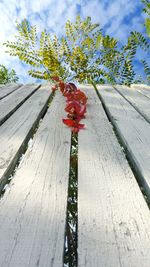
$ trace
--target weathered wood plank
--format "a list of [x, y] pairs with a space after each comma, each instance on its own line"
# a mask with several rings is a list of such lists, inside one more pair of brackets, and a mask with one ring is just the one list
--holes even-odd
[[20, 87], [21, 87], [21, 84], [9, 84], [7, 85], [6, 85], [0, 88], [0, 99], [2, 99], [12, 93]]
[[118, 85], [115, 86], [115, 87], [120, 94], [124, 97], [125, 97], [126, 100], [130, 102], [130, 104], [145, 118], [150, 124], [150, 99], [149, 99], [144, 95], [140, 94], [140, 92], [134, 88], [130, 88], [126, 86]]
[[136, 84], [138, 85], [134, 84], [130, 86], [145, 96], [149, 98], [150, 98], [150, 86], [141, 84], [142, 85]]
[[131, 87], [136, 88], [146, 89], [150, 90], [150, 86], [145, 84], [131, 84]]
[[50, 109], [45, 116], [35, 136], [31, 150], [27, 151], [24, 161], [16, 173], [13, 179], [10, 190], [7, 190], [5, 195], [0, 201], [0, 266], [7, 267], [9, 266], [14, 267], [27, 267], [40, 266], [44, 267], [53, 266], [58, 267], [63, 266], [63, 256], [66, 212], [68, 183], [69, 167], [70, 149], [71, 133], [69, 129], [63, 125], [62, 120], [64, 109], [64, 101], [62, 96], [57, 95], [52, 102]]
[[107, 111], [111, 120], [117, 131], [120, 139], [121, 139], [123, 144], [127, 151], [128, 156], [132, 163], [134, 168], [138, 174], [140, 183], [142, 184], [146, 191], [148, 196], [150, 197], [150, 156], [150, 125], [119, 93], [109, 86], [101, 86], [99, 90]]
[[[78, 267], [84, 267], [149, 267], [150, 259], [150, 214], [141, 192], [130, 168], [124, 156], [120, 146], [114, 134], [111, 126], [107, 118], [100, 102], [93, 89], [85, 91], [89, 99], [88, 112], [85, 120], [86, 130], [79, 132], [78, 145], [78, 234]], [[112, 106], [115, 104], [112, 101]]]
[[24, 85], [17, 89], [14, 93], [9, 95], [5, 98], [3, 98], [0, 102], [0, 125], [7, 119], [9, 118], [11, 114], [15, 112], [26, 100], [27, 99], [41, 86], [37, 84], [26, 84], [28, 85]]
[[14, 113], [0, 128], [0, 139], [1, 143], [0, 150], [0, 189], [1, 191], [6, 182], [9, 175], [12, 171], [20, 154], [21, 154], [32, 132], [45, 110], [47, 106], [47, 102], [49, 99], [51, 90], [49, 85], [44, 85], [36, 92]]

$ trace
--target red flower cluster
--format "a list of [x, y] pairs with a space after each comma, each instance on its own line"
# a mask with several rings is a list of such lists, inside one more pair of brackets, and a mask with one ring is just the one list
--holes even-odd
[[84, 124], [82, 124], [80, 123], [81, 119], [85, 118], [86, 109], [87, 99], [86, 95], [80, 90], [72, 83], [65, 83], [56, 76], [52, 77], [52, 78], [56, 83], [52, 88], [52, 90], [56, 90], [59, 88], [63, 95], [64, 96], [66, 97], [66, 105], [65, 110], [68, 114], [67, 115], [67, 119], [63, 119], [63, 123], [67, 125], [69, 127], [71, 127], [72, 131], [76, 133], [80, 131], [79, 130], [84, 128]]

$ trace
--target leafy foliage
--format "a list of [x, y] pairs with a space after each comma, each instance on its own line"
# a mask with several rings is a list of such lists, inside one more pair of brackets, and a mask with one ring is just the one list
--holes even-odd
[[[123, 58], [126, 53], [126, 58], [128, 59], [124, 61], [123, 69], [121, 73], [122, 76], [123, 74], [123, 78], [122, 82], [126, 84], [131, 84], [132, 82], [137, 83], [142, 82], [144, 81], [137, 79], [136, 81], [136, 75], [133, 69], [133, 61], [135, 58], [138, 47], [139, 47], [143, 50], [149, 53], [150, 51], [150, 45], [149, 38], [142, 36], [144, 35], [139, 32], [136, 31], [132, 32], [131, 32], [127, 42], [127, 45], [124, 46], [123, 53]], [[150, 37], [150, 4], [149, 0], [142, 0], [145, 6], [143, 10], [148, 16], [145, 21], [145, 24], [148, 37]], [[145, 83], [150, 84], [150, 75], [149, 73], [150, 67], [146, 61], [146, 59], [142, 59], [141, 62], [143, 65], [146, 78]]]
[[142, 60], [142, 62], [144, 66], [144, 70], [147, 77], [147, 79], [146, 83], [149, 84], [150, 84], [150, 67], [145, 60]]
[[19, 78], [18, 78], [14, 69], [13, 69], [9, 71], [4, 65], [0, 65], [0, 84], [5, 84], [13, 82], [17, 82]]
[[[134, 79], [136, 75], [133, 69], [133, 61], [135, 58], [138, 47], [139, 47], [143, 50], [149, 53], [150, 51], [150, 45], [149, 38], [142, 36], [144, 35], [139, 32], [136, 31], [132, 32], [131, 32], [127, 42], [127, 45], [124, 46], [123, 51], [123, 58], [126, 53], [126, 59], [124, 62], [122, 74], [124, 76], [122, 82], [126, 84], [131, 84], [132, 82], [136, 83], [137, 82], [142, 82], [142, 80], [137, 79]], [[149, 0], [142, 0], [143, 4], [144, 2], [145, 7], [143, 10], [149, 17], [147, 18], [145, 22], [147, 33], [147, 34], [150, 38], [150, 4]], [[146, 76], [146, 80], [144, 82], [149, 84], [150, 82], [149, 72], [150, 66], [149, 68], [147, 61], [146, 63], [146, 59], [141, 60], [142, 65], [143, 63], [144, 71]], [[124, 79], [125, 77], [125, 81]]]
[[142, 0], [142, 2], [143, 2], [145, 6], [143, 10], [147, 15], [148, 16], [145, 20], [145, 23], [147, 34], [150, 38], [150, 4], [149, 0]]
[[[150, 45], [147, 39], [139, 32], [135, 31], [136, 32], [131, 32], [126, 45], [122, 47], [122, 52], [121, 59], [122, 63], [121, 65], [122, 71], [121, 69], [120, 77], [121, 83], [125, 83], [123, 84], [129, 85], [132, 83], [138, 83], [142, 81], [138, 79], [136, 77], [136, 72], [134, 71], [133, 62], [136, 56], [137, 50], [139, 48], [140, 48], [145, 51], [148, 52], [150, 48]], [[145, 71], [145, 68], [144, 69]]]
[[[13, 56], [18, 56], [20, 60], [21, 60], [33, 67], [28, 73], [33, 77], [47, 80], [54, 76], [58, 76], [65, 81], [72, 79], [82, 82], [92, 82], [103, 83], [107, 82], [115, 83], [116, 79], [119, 75], [119, 68], [121, 63], [120, 54], [117, 49], [117, 41], [113, 38], [103, 35], [98, 24], [92, 24], [90, 16], [83, 20], [78, 16], [74, 24], [67, 20], [65, 27], [66, 35], [58, 39], [57, 35], [52, 36], [44, 30], [41, 34], [39, 41], [35, 26], [31, 26], [27, 20], [23, 20], [21, 24], [17, 23], [18, 34], [15, 42], [11, 42], [7, 41], [5, 44], [9, 49], [9, 54]], [[120, 60], [120, 64], [118, 64], [118, 59]]]
[[117, 40], [107, 35], [104, 35], [101, 30], [99, 24], [92, 24], [90, 16], [83, 20], [82, 21], [79, 15], [76, 19], [75, 23], [73, 23], [68, 20], [65, 25], [65, 36], [59, 38], [55, 35], [51, 36], [46, 30], [42, 31], [40, 37], [37, 36], [36, 26], [31, 26], [27, 20], [23, 20], [20, 24], [17, 23], [18, 34], [15, 42], [7, 41], [5, 44], [8, 49], [8, 53], [13, 56], [18, 56], [19, 59], [32, 66], [32, 70], [29, 70], [29, 74], [33, 77], [47, 80], [51, 80], [52, 76], [57, 76], [61, 79], [66, 82], [73, 80], [77, 81], [81, 83], [85, 82], [92, 83], [112, 83], [126, 84], [128, 85], [137, 80], [133, 65], [133, 62], [138, 46], [145, 50], [149, 49], [149, 44], [146, 38], [141, 34], [137, 32], [132, 32], [128, 40], [127, 44], [119, 49]]

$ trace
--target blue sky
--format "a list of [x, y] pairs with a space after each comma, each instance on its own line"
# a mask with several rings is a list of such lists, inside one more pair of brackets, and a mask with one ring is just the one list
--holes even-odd
[[[91, 16], [93, 22], [99, 23], [104, 30], [105, 33], [115, 37], [123, 43], [129, 35], [132, 30], [143, 32], [144, 28], [143, 26], [145, 14], [142, 11], [143, 6], [140, 0], [69, 0], [0, 0], [0, 23], [1, 27], [0, 34], [0, 64], [3, 64], [9, 68], [14, 68], [20, 78], [20, 82], [35, 82], [35, 79], [28, 76], [27, 71], [29, 67], [22, 63], [16, 58], [11, 57], [5, 53], [6, 48], [1, 45], [7, 40], [13, 40], [16, 33], [16, 29], [15, 24], [16, 20], [20, 21], [26, 18], [29, 20], [32, 25], [37, 25], [38, 30], [39, 32], [45, 28], [50, 32], [60, 34], [63, 32], [66, 20], [74, 21], [76, 17], [79, 13], [83, 19], [87, 16]], [[140, 51], [139, 57], [145, 55]], [[140, 73], [140, 70], [138, 64], [137, 66]]]

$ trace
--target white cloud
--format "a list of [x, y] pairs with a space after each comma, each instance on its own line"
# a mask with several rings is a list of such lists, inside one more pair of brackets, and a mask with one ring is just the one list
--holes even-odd
[[103, 27], [107, 23], [108, 19], [107, 15], [103, 6], [102, 2], [101, 2], [97, 0], [92, 0], [94, 1], [87, 1], [87, 3], [82, 4], [82, 1], [81, 3], [82, 9], [82, 13], [85, 19], [86, 16], [91, 16], [93, 22], [98, 22]]
[[[25, 18], [29, 19], [32, 24], [37, 26], [40, 32], [45, 28], [58, 34], [63, 33], [63, 26], [67, 19], [74, 20], [78, 12], [77, 4], [80, 8], [80, 12], [82, 17], [91, 16], [93, 22], [97, 22], [100, 23], [101, 27], [106, 27], [106, 33], [113, 35], [123, 40], [128, 36], [130, 31], [136, 28], [137, 31], [142, 29], [141, 25], [144, 16], [143, 13], [139, 15], [136, 14], [136, 10], [140, 4], [139, 0], [133, 0], [135, 1], [127, 0], [102, 0], [104, 1], [96, 0], [36, 0], [4, 0], [0, 2], [0, 23], [1, 27], [0, 40], [1, 44], [4, 42], [9, 39], [9, 40], [13, 39], [16, 32], [15, 23], [16, 19], [20, 21]], [[14, 67], [20, 76], [28, 77], [25, 73], [26, 69], [18, 60], [10, 57], [4, 53], [5, 48], [0, 45], [0, 63], [4, 64], [8, 67]], [[125, 19], [129, 17], [130, 19], [126, 24]]]

